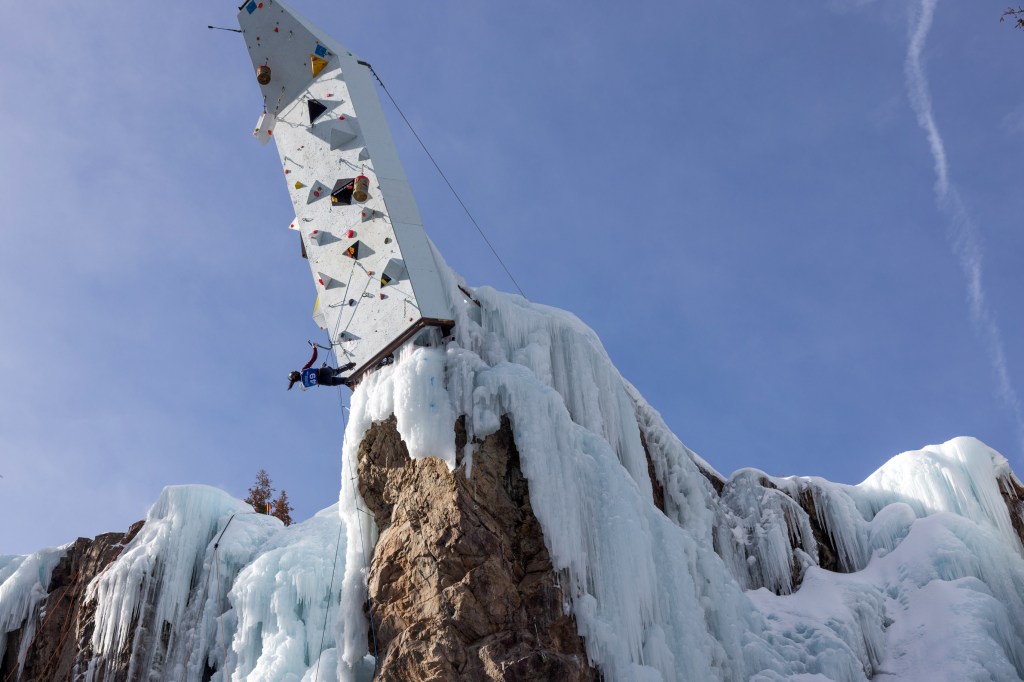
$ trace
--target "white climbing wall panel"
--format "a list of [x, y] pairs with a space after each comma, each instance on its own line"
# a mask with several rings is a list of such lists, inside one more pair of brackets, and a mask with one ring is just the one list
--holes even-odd
[[[327, 331], [338, 352], [339, 362], [355, 361], [354, 377], [373, 366], [422, 327], [452, 325], [451, 305], [417, 207], [386, 123], [370, 70], [358, 58], [277, 0], [252, 0], [241, 7], [238, 18], [257, 76], [269, 69], [269, 82], [260, 83], [265, 109], [252, 134], [262, 143], [275, 141], [296, 215], [290, 227], [300, 233], [318, 295], [313, 314], [315, 322]], [[346, 185], [360, 176], [368, 178], [368, 198], [360, 203]]]

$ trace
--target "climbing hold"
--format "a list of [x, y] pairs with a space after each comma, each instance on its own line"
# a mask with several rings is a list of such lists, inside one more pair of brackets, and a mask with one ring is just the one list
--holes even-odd
[[369, 155], [368, 151], [365, 147], [361, 149], [358, 155], [358, 160], [364, 161], [369, 159]]
[[322, 45], [318, 43], [315, 48], [314, 51], [315, 56], [322, 58], [324, 58], [331, 54], [327, 49], [327, 48]]
[[341, 205], [347, 205], [351, 204], [354, 180], [350, 178], [346, 179], [341, 179], [337, 180], [331, 192], [331, 200], [332, 206]]
[[329, 192], [328, 188], [322, 183], [317, 180], [311, 188], [307, 198], [307, 204], [312, 203], [326, 196]]
[[294, 185], [295, 190], [296, 189], [300, 189], [306, 186], [305, 184], [300, 181], [296, 181]]
[[253, 135], [259, 140], [261, 144], [266, 144], [269, 140], [274, 128], [276, 124], [276, 117], [272, 114], [267, 112], [263, 112], [258, 121], [256, 126], [253, 131]]
[[309, 116], [310, 125], [312, 125], [318, 117], [327, 111], [327, 106], [315, 99], [311, 99], [307, 101]]
[[289, 169], [285, 169], [283, 173], [287, 175], [290, 174], [290, 170]]
[[344, 255], [355, 260], [359, 259], [363, 250], [365, 248], [360, 241], [357, 241], [352, 244], [344, 251]]
[[382, 273], [380, 280], [381, 288], [389, 284], [407, 277], [406, 265], [402, 259], [392, 258], [385, 267]]
[[383, 300], [387, 298], [387, 297], [384, 293], [380, 293], [379, 296], [381, 300]]
[[275, 27], [274, 30], [275, 33], [279, 32], [279, 28], [277, 27]]
[[345, 119], [339, 119], [331, 129], [330, 144], [331, 150], [338, 150], [346, 146], [357, 138], [358, 134], [353, 119], [349, 118]]
[[369, 178], [364, 175], [359, 175], [354, 180], [354, 186], [352, 194], [352, 198], [361, 203], [365, 202], [369, 197], [368, 188], [369, 190]]
[[355, 234], [354, 230], [350, 229], [346, 231], [346, 237], [348, 238], [352, 238], [356, 235]]
[[340, 115], [342, 116], [339, 116], [338, 120], [345, 120], [346, 117], [344, 115]]
[[318, 76], [328, 64], [327, 60], [314, 55], [310, 55], [310, 61], [312, 73], [314, 77]]
[[257, 67], [256, 74], [258, 83], [265, 86], [271, 82], [271, 70], [269, 66], [265, 65], [261, 65]]
[[326, 233], [319, 230], [313, 230], [310, 234], [310, 238], [319, 245], [322, 245], [323, 241], [322, 240]]
[[322, 272], [318, 272], [318, 283], [326, 288], [329, 287], [333, 280], [330, 276]]
[[390, 244], [391, 242], [391, 238], [389, 237], [385, 237], [384, 242], [386, 244]]

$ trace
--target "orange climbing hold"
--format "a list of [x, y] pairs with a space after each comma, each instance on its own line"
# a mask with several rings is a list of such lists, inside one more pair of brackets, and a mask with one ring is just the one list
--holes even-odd
[[310, 63], [313, 77], [318, 76], [328, 64], [327, 60], [321, 58], [312, 54], [310, 56]]

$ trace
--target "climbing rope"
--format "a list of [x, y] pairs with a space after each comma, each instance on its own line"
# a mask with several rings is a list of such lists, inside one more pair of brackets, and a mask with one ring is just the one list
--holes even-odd
[[370, 63], [358, 59], [357, 63], [367, 67], [379, 84], [393, 105], [452, 193], [509, 278], [522, 296], [528, 298], [480, 226], [431, 153], [380, 78]]
[[[333, 598], [333, 591], [342, 531], [344, 530], [344, 524], [340, 524], [328, 596], [328, 605], [325, 613], [319, 654], [317, 660], [317, 665], [313, 682], [318, 682], [319, 669], [325, 642], [326, 631], [331, 602]], [[378, 648], [369, 595], [367, 601], [369, 627], [374, 651], [375, 666], [372, 679], [377, 679], [377, 670]], [[357, 514], [357, 520], [360, 539], [360, 550], [362, 557], [362, 567], [368, 570], [367, 559], [368, 552], [365, 546], [365, 537], [363, 533], [361, 518]], [[338, 395], [343, 418], [343, 432], [347, 431], [348, 417], [349, 410], [344, 401], [343, 395], [339, 386]], [[355, 475], [351, 468], [351, 460], [348, 460], [350, 477]], [[337, 354], [332, 350], [336, 366], [338, 359]], [[353, 487], [353, 503], [355, 503], [355, 491]]]
[[323, 653], [328, 619], [331, 603], [333, 600], [333, 586], [335, 578], [342, 531], [344, 530], [344, 524], [339, 522], [339, 530], [336, 545], [336, 549], [332, 569], [332, 573], [328, 595], [328, 601], [322, 628], [322, 634], [320, 646], [320, 652], [317, 658], [317, 664], [314, 678], [314, 682], [318, 682], [319, 669]]

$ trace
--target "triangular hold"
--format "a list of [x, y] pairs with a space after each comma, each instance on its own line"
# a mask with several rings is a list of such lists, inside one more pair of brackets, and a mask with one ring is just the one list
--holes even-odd
[[375, 209], [369, 208], [364, 207], [361, 212], [361, 221], [366, 222], [370, 221], [382, 216], [383, 214]]
[[322, 285], [324, 288], [328, 288], [334, 280], [328, 275], [319, 271], [317, 274], [318, 279], [318, 283]]
[[313, 77], [318, 76], [328, 64], [328, 61], [311, 53], [310, 58], [311, 69]]
[[358, 260], [366, 255], [367, 248], [361, 243], [363, 242], [357, 240], [344, 250], [344, 255], [355, 260]]
[[253, 135], [258, 139], [261, 144], [266, 144], [272, 137], [274, 128], [276, 124], [276, 118], [272, 113], [264, 112], [258, 121], [256, 126], [253, 131]]
[[402, 259], [393, 258], [386, 265], [381, 275], [380, 281], [381, 287], [387, 286], [389, 284], [405, 278], [407, 274], [405, 263]]
[[295, 190], [296, 189], [300, 189], [305, 187], [306, 185], [300, 181], [296, 181], [294, 185]]
[[310, 235], [310, 239], [319, 245], [322, 245], [323, 241], [326, 237], [327, 233], [321, 230], [316, 229], [311, 231]]
[[327, 111], [327, 106], [315, 99], [311, 99], [307, 101], [309, 116], [309, 121], [311, 125], [323, 114]]
[[327, 196], [330, 192], [329, 188], [317, 180], [310, 189], [307, 200], [307, 204], [312, 203]]
[[369, 154], [368, 149], [364, 147], [360, 151], [358, 155], [358, 160], [363, 161], [367, 160], [370, 158]]
[[331, 130], [330, 145], [331, 150], [336, 150], [341, 149], [351, 144], [358, 137], [358, 133], [351, 118], [339, 118]]
[[289, 229], [291, 230], [298, 231], [299, 229], [297, 222], [298, 222], [297, 219], [292, 221], [289, 225]]
[[332, 206], [347, 205], [351, 205], [355, 179], [351, 178], [337, 180], [331, 192], [331, 200]]
[[320, 296], [318, 295], [314, 304], [312, 315], [314, 322], [322, 329], [326, 329], [327, 322], [324, 310], [321, 309], [320, 302]]
[[326, 47], [317, 42], [313, 55], [320, 58], [327, 58], [333, 54], [326, 48]]

